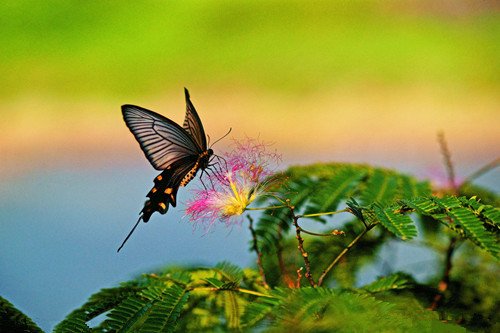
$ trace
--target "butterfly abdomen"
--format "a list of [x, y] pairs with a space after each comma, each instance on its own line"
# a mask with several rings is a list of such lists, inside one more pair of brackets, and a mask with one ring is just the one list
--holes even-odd
[[188, 172], [181, 181], [180, 186], [184, 187], [195, 177], [199, 167], [199, 163], [200, 161], [198, 158], [198, 160], [194, 166]]
[[201, 169], [205, 169], [207, 167], [209, 158], [213, 153], [211, 149], [200, 154], [195, 164], [188, 172], [181, 181], [180, 186], [185, 187], [196, 175], [197, 171], [201, 168]]

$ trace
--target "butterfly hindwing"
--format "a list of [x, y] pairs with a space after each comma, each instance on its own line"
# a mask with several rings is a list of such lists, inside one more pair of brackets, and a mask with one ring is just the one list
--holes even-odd
[[149, 199], [141, 212], [143, 214], [142, 218], [144, 222], [148, 222], [151, 215], [156, 211], [164, 215], [168, 211], [169, 205], [176, 207], [177, 202], [176, 197], [178, 189], [183, 183], [190, 172], [197, 172], [197, 159], [190, 158], [186, 158], [179, 161], [170, 166], [154, 179], [154, 186], [147, 195]]

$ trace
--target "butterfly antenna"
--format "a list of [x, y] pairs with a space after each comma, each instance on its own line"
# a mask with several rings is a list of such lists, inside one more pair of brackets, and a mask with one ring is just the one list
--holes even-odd
[[232, 130], [232, 128], [229, 129], [229, 130], [224, 136], [217, 140], [213, 143], [212, 144], [210, 147], [211, 148], [214, 144], [218, 142], [224, 138], [228, 135], [229, 135], [229, 134]]
[[142, 218], [142, 215], [141, 215], [138, 220], [137, 222], [130, 232], [121, 245], [118, 249], [117, 251], [118, 253], [127, 241], [138, 225]]
[[209, 147], [210, 145], [210, 137], [207, 133], [208, 143]]

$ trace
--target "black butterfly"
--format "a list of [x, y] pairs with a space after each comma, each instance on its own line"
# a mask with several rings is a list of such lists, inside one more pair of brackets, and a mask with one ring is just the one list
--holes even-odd
[[146, 157], [156, 170], [164, 170], [154, 180], [154, 186], [147, 195], [148, 199], [145, 204], [139, 219], [118, 250], [122, 248], [141, 220], [147, 223], [154, 212], [164, 214], [168, 211], [169, 205], [176, 206], [176, 197], [179, 187], [187, 185], [195, 176], [198, 170], [204, 171], [209, 165], [213, 153], [213, 149], [207, 149], [207, 141], [201, 121], [190, 99], [188, 91], [185, 87], [186, 109], [186, 116], [182, 127], [166, 117], [141, 107], [132, 105], [122, 105], [122, 112], [126, 124], [139, 143]]

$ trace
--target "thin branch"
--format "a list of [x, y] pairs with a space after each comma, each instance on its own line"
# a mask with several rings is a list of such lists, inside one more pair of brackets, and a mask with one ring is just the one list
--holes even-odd
[[342, 231], [337, 230], [339, 229], [335, 229], [334, 231], [327, 233], [316, 233], [308, 231], [299, 226], [300, 231], [305, 232], [303, 233], [309, 234], [315, 236], [323, 236], [321, 237], [329, 236], [344, 235], [346, 234]]
[[446, 267], [442, 278], [438, 285], [438, 292], [435, 297], [432, 304], [430, 305], [429, 310], [436, 310], [438, 306], [440, 301], [443, 297], [446, 290], [449, 284], [450, 279], [450, 275], [452, 267], [452, 257], [455, 250], [457, 246], [459, 240], [459, 236], [455, 236], [450, 239], [450, 242], [446, 254], [446, 260], [445, 258]]
[[[429, 308], [431, 310], [435, 310], [439, 305], [440, 300], [442, 299], [449, 284], [451, 270], [452, 268], [452, 257], [458, 243], [460, 236], [452, 236], [450, 240], [446, 253], [446, 259], [445, 261], [446, 267], [442, 278], [438, 285], [438, 292]], [[439, 132], [438, 138], [446, 167], [450, 186], [453, 190], [454, 194], [457, 195], [458, 191], [458, 187], [455, 182], [453, 165], [451, 161], [451, 155], [448, 149], [443, 133]], [[494, 160], [493, 162], [479, 170], [475, 174], [481, 174], [478, 172], [485, 172], [496, 165]], [[447, 219], [450, 224], [454, 224], [452, 220], [448, 215]], [[468, 177], [473, 180], [474, 174]], [[484, 169], [484, 171], [480, 170]]]
[[451, 160], [451, 154], [448, 148], [443, 132], [439, 132], [438, 135], [438, 139], [446, 168], [448, 179], [449, 185], [456, 193], [457, 187], [457, 186], [455, 182], [455, 176], [453, 164]]
[[500, 157], [485, 165], [467, 177], [462, 184], [470, 183], [475, 179], [479, 177], [489, 171], [499, 166], [500, 164]]
[[259, 269], [260, 274], [262, 278], [262, 284], [265, 288], [269, 290], [270, 288], [267, 283], [266, 280], [265, 273], [262, 264], [262, 254], [259, 249], [258, 247], [257, 236], [255, 231], [253, 228], [253, 219], [248, 214], [247, 216], [249, 220], [249, 228], [251, 232], [253, 240], [253, 248], [257, 255], [257, 262]]
[[362, 237], [369, 231], [375, 227], [378, 223], [379, 222], [376, 222], [370, 225], [361, 233], [345, 248], [332, 262], [323, 272], [320, 277], [318, 281], [318, 287], [322, 284], [324, 279], [328, 273], [338, 262]]
[[296, 289], [300, 288], [300, 283], [302, 276], [301, 272], [303, 269], [303, 267], [300, 267], [297, 271], [297, 278], [295, 286]]
[[298, 248], [300, 251], [303, 257], [306, 269], [306, 271], [305, 275], [308, 279], [312, 286], [315, 287], [317, 286], [312, 276], [310, 268], [310, 263], [308, 257], [308, 255], [304, 248], [303, 243], [303, 239], [301, 236], [301, 228], [299, 227], [297, 222], [298, 218], [294, 213], [294, 207], [290, 205], [290, 202], [288, 198], [286, 203], [290, 206], [289, 207], [293, 221], [293, 225], [295, 226], [297, 235], [296, 237], [299, 243]]

